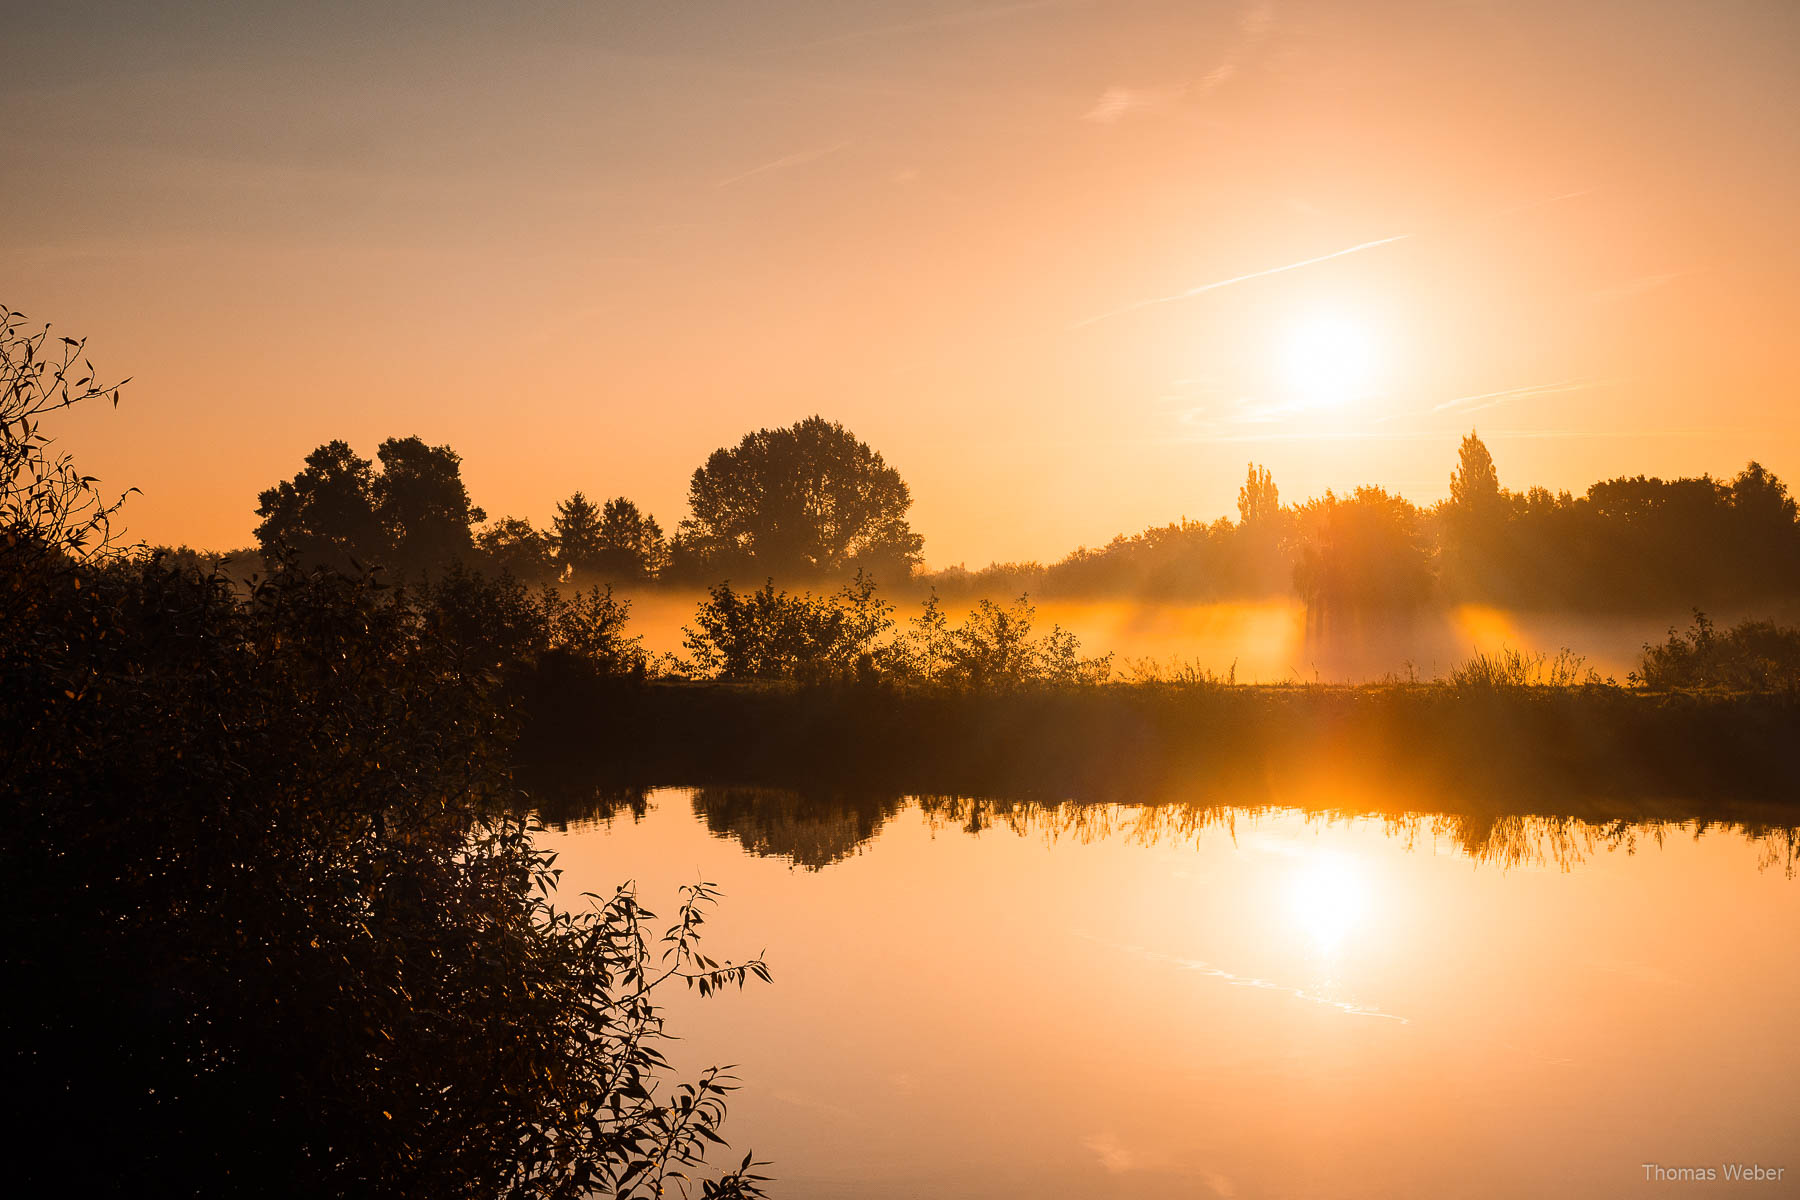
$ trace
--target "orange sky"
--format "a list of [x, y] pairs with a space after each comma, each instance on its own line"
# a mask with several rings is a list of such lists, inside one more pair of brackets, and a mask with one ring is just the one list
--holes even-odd
[[[63, 444], [110, 485], [141, 487], [128, 512], [135, 537], [222, 547], [249, 541], [256, 494], [333, 436], [369, 454], [384, 436], [415, 434], [459, 449], [477, 503], [541, 522], [568, 491], [632, 495], [673, 528], [694, 466], [750, 428], [825, 412], [875, 444], [911, 483], [930, 563], [1044, 557], [1172, 518], [1230, 513], [1247, 458], [1269, 464], [1286, 499], [1373, 481], [1425, 502], [1444, 495], [1459, 433], [1479, 425], [1508, 484], [1580, 488], [1602, 474], [1733, 472], [1750, 456], [1798, 477], [1800, 258], [1792, 236], [1800, 179], [1800, 7], [1780, 0], [1564, 2], [734, 2], [336, 6], [59, 5], [10, 30], [0, 217], [0, 300], [88, 338], [102, 368], [137, 377], [120, 408], [70, 417]], [[1284, 348], [1321, 320], [1347, 334], [1366, 366], [1351, 394], [1310, 395]]]

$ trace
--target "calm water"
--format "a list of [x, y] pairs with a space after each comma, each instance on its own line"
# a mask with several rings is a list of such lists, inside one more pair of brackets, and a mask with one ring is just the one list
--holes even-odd
[[[708, 932], [713, 955], [767, 954], [776, 982], [710, 1000], [674, 997], [678, 1063], [735, 1062], [744, 1081], [726, 1130], [734, 1146], [773, 1160], [781, 1197], [1491, 1196], [1800, 1193], [1800, 881], [1793, 878], [1792, 841], [1718, 830], [1510, 823], [1490, 834], [1439, 821], [1322, 820], [1288, 812], [1057, 809], [986, 813], [964, 801], [810, 804], [783, 793], [666, 790], [649, 794], [647, 810], [545, 834], [562, 855], [564, 901], [635, 878], [650, 907], [672, 912], [677, 884], [705, 877], [728, 893]], [[1787, 1169], [1779, 1184], [1646, 1182], [1644, 1164], [1714, 1167], [1739, 1162]]]

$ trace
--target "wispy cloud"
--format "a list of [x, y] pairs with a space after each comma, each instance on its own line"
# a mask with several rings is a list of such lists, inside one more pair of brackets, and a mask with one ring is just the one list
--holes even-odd
[[1149, 949], [1141, 945], [1108, 942], [1078, 931], [1074, 936], [1094, 941], [1131, 955], [1216, 979], [1228, 985], [1268, 991], [1292, 997], [1349, 1015], [1410, 1024], [1408, 1018], [1375, 1007], [1329, 997], [1301, 988], [1278, 983], [1258, 977], [1242, 975], [1223, 969], [1203, 960], [1169, 954]]
[[1267, 36], [1274, 24], [1274, 7], [1271, 0], [1252, 0], [1239, 12], [1236, 35], [1220, 60], [1198, 81], [1157, 88], [1146, 88], [1117, 85], [1107, 88], [1089, 109], [1082, 114], [1081, 120], [1110, 125], [1132, 115], [1148, 115], [1172, 109], [1186, 97], [1205, 97], [1231, 81], [1239, 72], [1240, 64], [1254, 46]]
[[1211, 291], [1299, 269], [1421, 236], [1442, 236], [1509, 215], [1524, 212], [1550, 204], [1590, 194], [1594, 190], [1585, 188], [1566, 192], [1491, 212], [1477, 218], [1423, 234], [1405, 233], [1363, 242], [1338, 250], [1278, 266], [1221, 279], [1168, 295], [1138, 301], [1075, 322], [1070, 328], [1079, 329], [1146, 308], [1186, 300]]
[[1113, 1174], [1121, 1174], [1131, 1171], [1137, 1164], [1137, 1157], [1123, 1145], [1115, 1134], [1104, 1132], [1083, 1138], [1083, 1146], [1095, 1155], [1104, 1169]]
[[1278, 274], [1295, 270], [1409, 239], [1414, 235], [1406, 233], [1373, 240], [1294, 262], [1210, 282], [1169, 295], [1142, 300], [1076, 322], [1072, 328], [1081, 328], [1146, 308], [1185, 300], [1215, 290]]
[[815, 161], [838, 152], [849, 146], [851, 142], [847, 140], [828, 146], [794, 153], [766, 162], [717, 182], [714, 188], [723, 188], [763, 174]]
[[1140, 89], [1121, 86], [1110, 87], [1104, 91], [1091, 108], [1082, 114], [1082, 120], [1102, 124], [1112, 124], [1130, 115], [1163, 111], [1173, 107], [1186, 94], [1187, 88], [1182, 85], [1164, 89]]
[[1563, 380], [1554, 382], [1534, 384], [1453, 398], [1435, 405], [1429, 410], [1434, 413], [1454, 410], [1461, 414], [1478, 412], [1515, 400], [1532, 397], [1588, 390], [1603, 384], [1602, 380]]

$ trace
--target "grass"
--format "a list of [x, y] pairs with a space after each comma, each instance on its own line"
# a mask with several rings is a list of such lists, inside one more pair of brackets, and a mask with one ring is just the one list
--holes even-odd
[[1227, 685], [1203, 675], [1091, 686], [986, 692], [848, 685], [808, 687], [684, 682], [564, 684], [523, 695], [522, 764], [539, 788], [591, 787], [594, 779], [647, 786], [721, 783], [1137, 803], [1159, 798], [1230, 798], [1232, 803], [1289, 805], [1309, 796], [1325, 806], [1351, 802], [1371, 811], [1559, 814], [1586, 818], [1726, 819], [1789, 823], [1800, 808], [1800, 761], [1787, 749], [1800, 740], [1800, 693], [1650, 692], [1597, 684], [1550, 686], [1532, 681], [1565, 677], [1569, 668], [1502, 662], [1462, 683]]

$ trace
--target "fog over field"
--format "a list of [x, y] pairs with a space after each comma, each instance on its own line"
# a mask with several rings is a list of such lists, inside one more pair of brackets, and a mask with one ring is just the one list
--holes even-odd
[[[1644, 644], [1663, 641], [1671, 627], [1688, 627], [1693, 613], [1675, 608], [1622, 614], [1509, 610], [1481, 605], [1463, 605], [1384, 617], [1371, 616], [1349, 629], [1309, 633], [1305, 605], [1295, 598], [1273, 597], [1260, 601], [1189, 604], [1127, 599], [1034, 601], [1038, 629], [1059, 625], [1078, 636], [1084, 655], [1113, 655], [1114, 677], [1132, 678], [1134, 665], [1150, 660], [1165, 668], [1189, 666], [1243, 683], [1362, 683], [1416, 677], [1423, 682], [1442, 676], [1470, 657], [1510, 649], [1553, 656], [1565, 648], [1586, 659], [1583, 666], [1622, 682], [1638, 667]], [[691, 626], [704, 593], [656, 588], [620, 590], [615, 594], [630, 603], [629, 632], [642, 637], [645, 651], [683, 654], [683, 628]], [[1753, 612], [1721, 611], [1711, 615], [1722, 624], [1753, 616], [1791, 622], [1795, 612], [1770, 613], [1765, 604]], [[918, 613], [920, 601], [907, 597], [896, 599], [895, 622], [902, 625]], [[961, 598], [944, 602], [954, 621], [976, 602]]]

